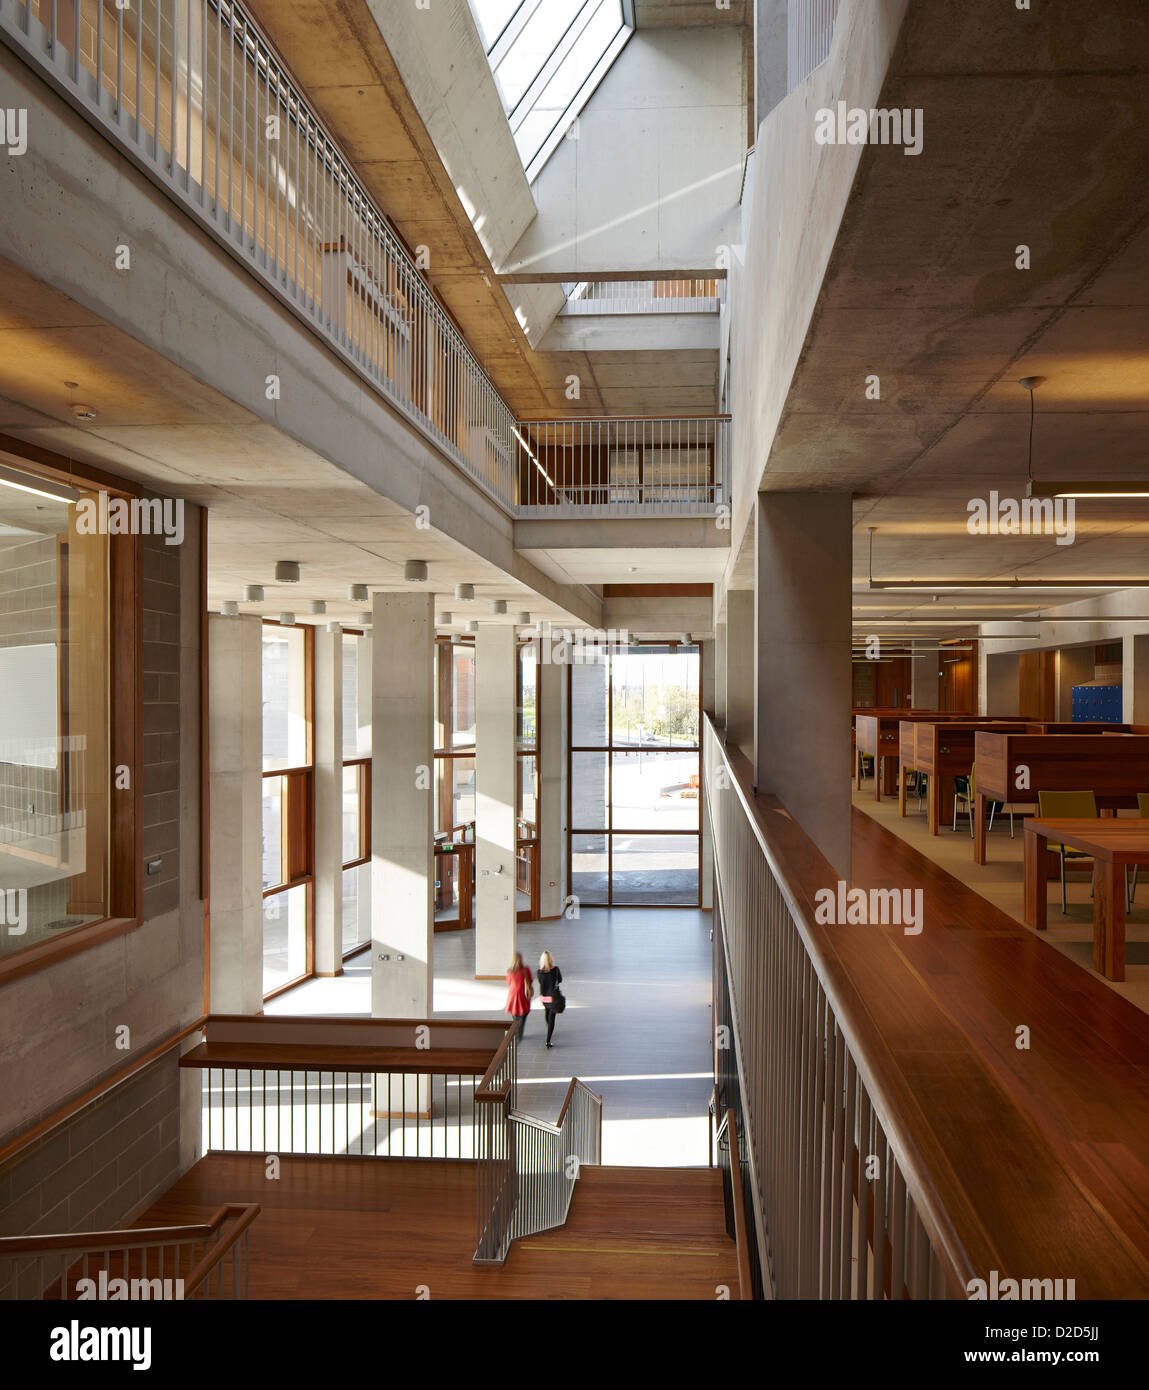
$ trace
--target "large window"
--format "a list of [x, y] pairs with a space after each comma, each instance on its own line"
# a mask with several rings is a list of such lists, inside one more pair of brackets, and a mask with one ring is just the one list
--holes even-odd
[[700, 905], [700, 817], [700, 653], [697, 645], [634, 645], [612, 651], [604, 662], [570, 667], [571, 746], [570, 751], [570, 890], [586, 905]]
[[447, 639], [437, 639], [434, 708], [435, 733], [434, 824], [436, 840], [435, 865], [436, 873], [435, 916], [436, 929], [470, 926], [473, 886], [475, 794], [475, 642]]
[[371, 740], [370, 667], [364, 655], [365, 643], [361, 634], [344, 633], [342, 637], [342, 727], [343, 743], [342, 824], [342, 949], [344, 956], [361, 948], [371, 941]]
[[[133, 536], [110, 538], [91, 519], [99, 514], [99, 495], [71, 481], [57, 481], [5, 465], [0, 468], [0, 956], [36, 947], [43, 958], [63, 936], [113, 916], [135, 916], [131, 797], [122, 790], [114, 803], [111, 792], [113, 766], [131, 758], [134, 780], [140, 773], [124, 733], [136, 716], [135, 659], [130, 639], [112, 662], [114, 644], [138, 630], [136, 612], [125, 605], [114, 612], [112, 600], [115, 568], [138, 564], [138, 547]], [[128, 867], [113, 881], [112, 844], [120, 840], [130, 852], [118, 857]]]
[[262, 859], [263, 915], [263, 990], [265, 998], [314, 973], [314, 787], [311, 706], [313, 658], [312, 629], [263, 624], [262, 671], [263, 737]]
[[621, 0], [471, 0], [471, 6], [524, 169], [532, 182], [631, 35]]
[[517, 653], [516, 741], [517, 773], [516, 868], [517, 913], [521, 920], [535, 920], [540, 909], [539, 815], [538, 810], [539, 792], [538, 641], [530, 640], [519, 645]]

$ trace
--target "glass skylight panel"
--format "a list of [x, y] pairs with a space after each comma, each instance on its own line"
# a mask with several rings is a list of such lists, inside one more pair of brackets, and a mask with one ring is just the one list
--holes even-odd
[[614, 60], [631, 33], [622, 0], [510, 0], [470, 0], [496, 84], [526, 173], [533, 179]]

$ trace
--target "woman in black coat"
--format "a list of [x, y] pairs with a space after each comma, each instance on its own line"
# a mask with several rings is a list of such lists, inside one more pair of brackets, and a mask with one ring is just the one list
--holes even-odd
[[541, 1000], [544, 1006], [546, 1022], [546, 1048], [552, 1047], [551, 1039], [557, 1011], [552, 1008], [553, 997], [563, 977], [561, 971], [556, 965], [549, 952], [544, 951], [540, 959], [538, 976]]

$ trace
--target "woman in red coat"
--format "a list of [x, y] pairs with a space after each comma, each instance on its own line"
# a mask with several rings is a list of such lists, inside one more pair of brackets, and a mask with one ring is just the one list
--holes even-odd
[[519, 1022], [518, 1037], [522, 1038], [533, 992], [533, 978], [529, 969], [524, 964], [520, 953], [516, 952], [507, 974], [508, 992], [505, 1011]]

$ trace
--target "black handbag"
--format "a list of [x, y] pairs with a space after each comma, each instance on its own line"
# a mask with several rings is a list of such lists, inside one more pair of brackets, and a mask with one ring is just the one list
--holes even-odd
[[561, 1013], [565, 1010], [567, 1002], [559, 986], [557, 985], [553, 988], [548, 1007], [552, 1012], [557, 1014]]

